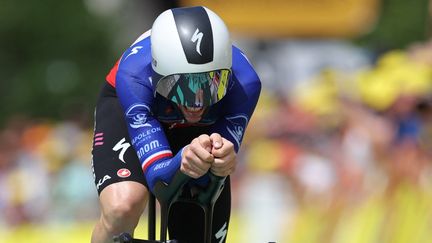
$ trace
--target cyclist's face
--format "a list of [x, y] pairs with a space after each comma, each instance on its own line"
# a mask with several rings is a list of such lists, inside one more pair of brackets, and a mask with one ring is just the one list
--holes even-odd
[[187, 122], [192, 123], [196, 123], [200, 121], [204, 112], [205, 108], [204, 107], [194, 108], [183, 106], [179, 106], [179, 108], [182, 112]]

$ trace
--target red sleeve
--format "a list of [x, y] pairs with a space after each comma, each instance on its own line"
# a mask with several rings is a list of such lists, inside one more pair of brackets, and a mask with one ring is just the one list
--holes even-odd
[[118, 59], [116, 63], [110, 71], [106, 77], [106, 81], [112, 85], [114, 88], [116, 84], [116, 77], [118, 69], [119, 63], [121, 59], [122, 58]]

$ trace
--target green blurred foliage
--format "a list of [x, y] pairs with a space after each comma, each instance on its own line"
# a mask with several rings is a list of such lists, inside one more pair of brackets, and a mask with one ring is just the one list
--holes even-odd
[[430, 25], [431, 17], [429, 16], [428, 9], [429, 0], [414, 0], [410, 1], [404, 0], [381, 0], [381, 11], [378, 23], [370, 33], [360, 38], [359, 39], [359, 43], [364, 46], [371, 48], [379, 53], [394, 49], [401, 49], [405, 48], [414, 42], [427, 40], [430, 34], [431, 34], [430, 29], [432, 26]]
[[29, 117], [46, 117], [55, 119], [78, 115], [91, 117], [92, 112], [97, 95], [96, 91], [103, 81], [105, 75], [113, 61], [109, 54], [110, 43], [108, 29], [109, 24], [101, 19], [91, 15], [86, 9], [83, 1], [64, 1], [48, 0], [40, 1], [32, 0], [28, 1], [4, 0], [0, 4], [0, 74], [2, 79], [0, 87], [0, 124], [14, 114], [24, 114]]
[[[1, 0], [0, 5], [0, 81], [0, 126], [8, 119], [16, 114], [37, 118], [63, 119], [67, 117], [76, 116], [87, 119], [90, 124], [95, 103], [99, 88], [104, 81], [105, 76], [118, 57], [112, 54], [113, 36], [117, 27], [113, 27], [116, 16], [109, 18], [102, 18], [93, 15], [86, 10], [83, 0], [75, 1], [63, 1], [49, 0], [39, 1]], [[378, 51], [383, 51], [396, 48], [403, 48], [415, 41], [425, 40], [428, 36], [429, 30], [427, 8], [428, 0], [382, 0], [382, 8], [380, 20], [376, 27], [367, 35], [359, 39], [358, 43]]]

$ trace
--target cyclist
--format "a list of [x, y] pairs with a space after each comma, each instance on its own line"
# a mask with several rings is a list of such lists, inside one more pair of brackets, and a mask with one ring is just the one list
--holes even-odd
[[[244, 54], [232, 44], [228, 30], [223, 21], [212, 11], [204, 7], [171, 8], [157, 17], [150, 30], [141, 35], [123, 54], [109, 73], [96, 106], [93, 151], [93, 168], [101, 209], [101, 216], [94, 229], [91, 242], [112, 242], [112, 236], [124, 232], [133, 233], [146, 204], [150, 192], [158, 180], [169, 183], [175, 172], [179, 170], [190, 177], [193, 184], [204, 185], [208, 180], [207, 173], [210, 171], [218, 176], [227, 176], [225, 186], [214, 207], [213, 226], [213, 242], [225, 242], [229, 222], [231, 203], [229, 175], [233, 173], [236, 166], [236, 154], [239, 150], [246, 127], [258, 101], [261, 85], [259, 78]], [[193, 205], [177, 203], [173, 205], [170, 211], [168, 227], [170, 237], [186, 243], [201, 243], [204, 228], [202, 211]]]

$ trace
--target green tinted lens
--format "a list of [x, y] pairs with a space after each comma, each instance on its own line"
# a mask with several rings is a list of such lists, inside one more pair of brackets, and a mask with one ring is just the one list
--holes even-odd
[[198, 73], [178, 74], [167, 76], [161, 79], [157, 85], [156, 91], [163, 96], [177, 104], [190, 107], [195, 107], [208, 106], [214, 104], [220, 100], [225, 96], [230, 75], [230, 70], [218, 70], [204, 73]]

